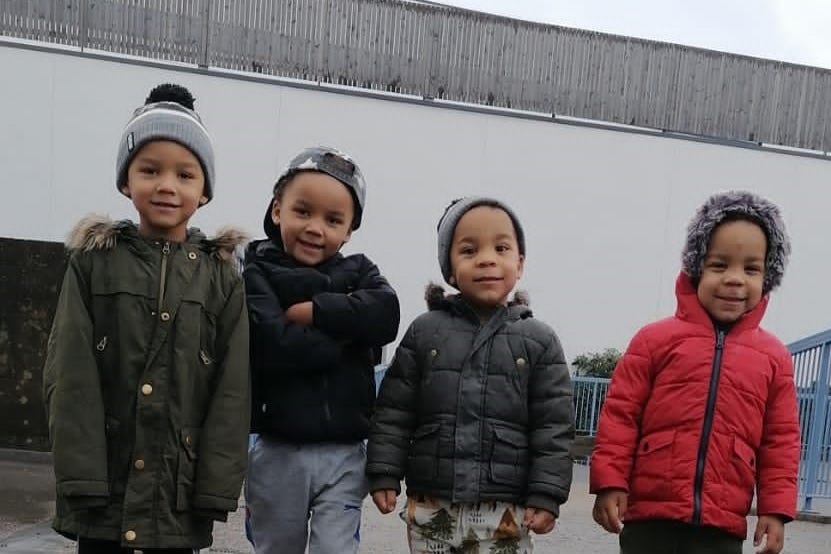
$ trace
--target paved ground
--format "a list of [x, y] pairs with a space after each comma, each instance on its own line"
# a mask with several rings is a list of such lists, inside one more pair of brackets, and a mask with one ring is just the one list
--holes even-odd
[[[53, 478], [47, 457], [0, 451], [0, 554], [34, 554], [74, 552], [73, 544], [51, 531], [47, 521], [53, 508], [52, 498]], [[543, 553], [617, 554], [616, 540], [591, 521], [592, 497], [586, 493], [587, 472], [584, 466], [576, 466], [572, 498], [563, 508], [562, 517], [553, 533], [536, 538], [536, 552]], [[363, 541], [360, 554], [387, 554], [406, 553], [404, 525], [396, 515], [381, 516], [368, 500], [364, 508]], [[798, 520], [787, 526], [786, 554], [829, 554], [831, 550], [831, 525]], [[214, 546], [202, 554], [217, 553], [250, 554], [252, 550], [244, 538], [240, 511], [231, 516], [228, 523], [216, 526]], [[826, 515], [831, 515], [831, 502], [816, 502], [814, 507]], [[746, 541], [744, 553], [749, 554], [753, 552], [751, 545]], [[756, 519], [750, 518], [748, 527], [753, 528]]]

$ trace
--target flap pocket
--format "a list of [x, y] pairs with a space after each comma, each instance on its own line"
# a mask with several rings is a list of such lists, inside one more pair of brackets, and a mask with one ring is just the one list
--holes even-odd
[[181, 443], [190, 460], [194, 460], [198, 458], [198, 446], [199, 428], [183, 428], [180, 433]]
[[755, 463], [756, 461], [756, 457], [754, 449], [738, 437], [734, 437], [733, 444], [733, 449], [734, 455], [755, 472], [756, 467]]
[[527, 445], [527, 439], [524, 433], [512, 429], [501, 427], [495, 427], [493, 429], [494, 436], [496, 440], [506, 443], [518, 448], [525, 448]]
[[671, 446], [674, 443], [676, 431], [672, 430], [668, 430], [652, 433], [642, 438], [638, 447], [638, 452], [640, 455], [644, 455], [664, 449]]

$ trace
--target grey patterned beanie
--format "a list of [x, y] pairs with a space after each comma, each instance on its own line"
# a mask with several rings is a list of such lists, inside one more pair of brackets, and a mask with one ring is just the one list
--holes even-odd
[[734, 217], [746, 218], [758, 223], [765, 233], [767, 240], [763, 294], [770, 292], [780, 285], [790, 251], [790, 243], [778, 207], [766, 199], [747, 191], [732, 191], [713, 195], [700, 207], [688, 225], [686, 241], [682, 254], [682, 270], [689, 275], [694, 285], [698, 285], [709, 242], [715, 228], [727, 218]]
[[526, 249], [524, 232], [518, 218], [511, 208], [499, 200], [486, 197], [466, 197], [453, 201], [445, 210], [437, 226], [438, 236], [438, 259], [441, 271], [445, 281], [452, 285], [450, 281], [452, 274], [450, 258], [450, 250], [456, 226], [463, 215], [473, 208], [480, 206], [488, 206], [501, 209], [507, 213], [513, 224], [515, 231], [520, 255], [525, 256]]
[[[278, 188], [301, 171], [315, 171], [327, 174], [344, 184], [349, 191], [354, 201], [354, 215], [352, 223], [352, 230], [358, 229], [360, 225], [366, 197], [366, 184], [362, 173], [352, 157], [345, 153], [334, 148], [323, 146], [307, 147], [293, 158], [279, 176], [273, 188], [273, 195], [277, 194]], [[279, 235], [279, 229], [273, 222], [271, 215], [273, 202], [273, 198], [269, 202], [263, 222], [265, 234], [273, 239]]]
[[[129, 164], [142, 146], [151, 141], [158, 140], [167, 140], [176, 142], [189, 149], [200, 162], [205, 176], [204, 196], [210, 201], [213, 196], [215, 179], [214, 156], [211, 138], [197, 113], [177, 101], [161, 100], [145, 104], [136, 110], [124, 130], [119, 144], [116, 163], [117, 189], [122, 192], [127, 180]], [[189, 95], [185, 88], [177, 87]]]

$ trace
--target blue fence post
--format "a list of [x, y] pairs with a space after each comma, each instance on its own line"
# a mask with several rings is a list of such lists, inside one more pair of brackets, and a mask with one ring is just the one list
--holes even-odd
[[805, 476], [805, 498], [803, 506], [804, 511], [812, 511], [812, 500], [818, 485], [818, 470], [821, 462], [824, 425], [828, 401], [829, 361], [829, 355], [831, 351], [831, 343], [825, 342], [822, 347], [815, 384], [816, 388], [813, 392], [813, 404], [811, 412], [810, 430], [807, 439], [807, 449], [805, 460], [807, 470]]

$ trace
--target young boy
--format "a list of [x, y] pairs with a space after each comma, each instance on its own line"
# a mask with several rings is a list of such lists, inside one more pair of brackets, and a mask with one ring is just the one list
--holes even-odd
[[759, 327], [772, 290], [781, 282], [790, 247], [777, 206], [747, 191], [716, 194], [703, 204], [689, 224], [681, 271], [676, 283], [677, 308], [675, 316], [647, 325], [635, 335], [615, 371], [601, 414], [595, 447], [591, 458], [590, 491], [597, 494], [593, 518], [608, 531], [619, 534], [622, 554], [740, 554], [747, 531], [746, 521], [756, 485], [758, 522], [753, 541], [757, 547], [766, 535], [764, 554], [779, 554], [784, 542], [784, 524], [795, 516], [800, 441], [791, 356], [779, 340]]
[[524, 554], [533, 551], [529, 531], [546, 534], [553, 529], [560, 507], [568, 498], [572, 474], [570, 451], [574, 430], [570, 379], [563, 351], [553, 329], [534, 318], [519, 294], [509, 303], [508, 298], [524, 269], [525, 237], [518, 218], [508, 206], [494, 199], [475, 197], [457, 200], [448, 207], [438, 225], [438, 257], [443, 277], [461, 293], [447, 296], [439, 285], [428, 286], [428, 312], [418, 317], [407, 330], [382, 384], [369, 440], [367, 469], [373, 500], [383, 514], [394, 510], [401, 479], [406, 479], [408, 501], [400, 516], [407, 524], [410, 552], [438, 554], [503, 551]]
[[214, 190], [214, 157], [210, 137], [193, 107], [193, 98], [183, 86], [162, 85], [152, 90], [146, 104], [135, 111], [118, 146], [116, 189], [132, 201], [138, 213], [139, 223], [88, 217], [79, 223], [67, 240], [71, 254], [48, 344], [44, 384], [57, 487], [57, 512], [53, 528], [77, 541], [80, 554], [148, 552], [182, 554], [211, 545], [213, 521], [236, 509], [245, 469], [249, 406], [248, 323], [242, 282], [231, 255], [242, 238], [231, 231], [212, 240], [187, 225], [194, 212], [212, 199]]
[[368, 492], [365, 477], [365, 444], [375, 396], [374, 367], [380, 360], [380, 347], [396, 338], [400, 316], [397, 295], [373, 263], [363, 254], [344, 256], [339, 251], [361, 223], [365, 200], [365, 183], [361, 172], [351, 157], [328, 147], [305, 148], [292, 160], [277, 181], [263, 223], [268, 239], [253, 242], [247, 250], [244, 273], [252, 331], [251, 353], [254, 389], [253, 431], [260, 434], [250, 453], [246, 490], [249, 531], [257, 553], [303, 554], [308, 546], [309, 553], [354, 554], [358, 549], [362, 501]]

